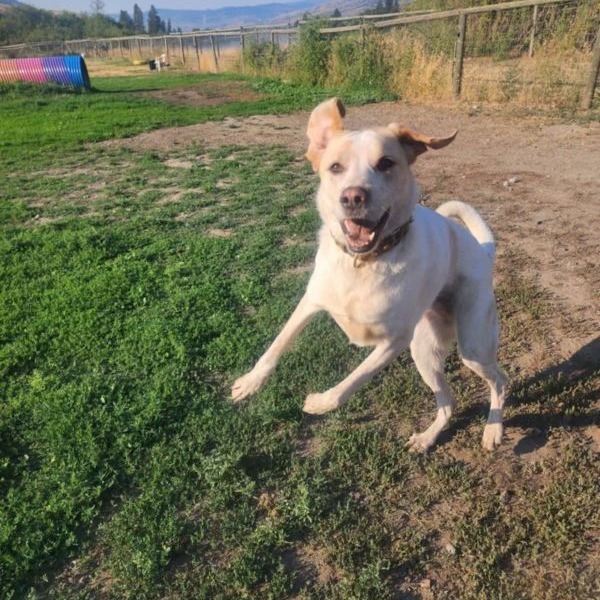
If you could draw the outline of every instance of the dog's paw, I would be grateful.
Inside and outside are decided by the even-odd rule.
[[[329,392],[322,393],[317,393],[309,394],[306,398],[303,410],[306,413],[314,415],[321,415],[326,413],[339,407],[340,403],[338,399],[334,395]]]
[[[409,439],[405,445],[409,452],[416,453],[426,453],[430,449],[433,444],[435,440],[432,440],[431,437],[425,433],[414,433]]]
[[[492,451],[494,450],[501,444],[503,435],[503,427],[501,423],[489,423],[485,425],[482,441],[482,446],[485,450]]]
[[[258,391],[262,386],[268,376],[253,371],[250,372],[237,379],[234,383],[231,389],[231,397],[234,402],[238,402]]]

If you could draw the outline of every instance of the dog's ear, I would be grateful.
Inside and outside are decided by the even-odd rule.
[[[419,155],[427,151],[428,148],[435,149],[440,149],[451,143],[455,138],[458,132],[456,129],[450,136],[443,138],[434,138],[404,127],[396,123],[391,123],[388,127],[394,134],[403,148],[407,157],[409,165],[413,163]]]
[[[333,98],[319,104],[312,112],[308,122],[307,135],[309,139],[309,145],[305,156],[312,165],[313,169],[317,171],[320,163],[321,157],[331,138],[335,133],[343,130],[343,118],[345,115],[345,108],[341,100],[337,98]]]

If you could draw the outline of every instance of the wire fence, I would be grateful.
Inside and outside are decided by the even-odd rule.
[[[389,84],[393,91],[402,91],[408,83],[415,89],[477,101],[518,101],[527,103],[590,108],[597,99],[597,83],[600,66],[600,4],[595,0],[517,0],[509,2],[439,12],[421,11],[329,19],[319,23],[319,35],[330,43],[326,67],[330,72],[326,82],[340,84],[358,61],[363,75],[384,59],[368,57],[369,50],[385,54]],[[290,59],[310,22],[301,22],[296,27],[272,26],[194,32],[167,36],[139,36],[14,45],[0,48],[0,58],[28,57],[78,53],[93,59],[122,59],[139,65],[165,54],[166,63],[204,72],[233,71],[283,76],[290,68]]]

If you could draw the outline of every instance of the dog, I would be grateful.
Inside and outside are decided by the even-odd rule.
[[[169,66],[170,66],[167,55],[164,53],[154,59],[155,65],[156,70],[160,72],[163,69]]]
[[[384,127],[354,131],[344,130],[345,107],[340,100],[335,97],[318,105],[310,115],[307,132],[309,144],[306,156],[321,180],[315,200],[322,223],[314,269],[304,295],[285,326],[252,370],[235,381],[230,392],[235,403],[260,390],[284,352],[317,312],[326,310],[355,345],[374,347],[366,359],[342,381],[323,393],[309,393],[302,408],[308,414],[323,414],[341,406],[355,391],[409,347],[418,371],[435,396],[438,405],[435,419],[425,431],[413,434],[406,444],[410,451],[424,452],[431,448],[451,418],[455,401],[444,375],[444,362],[455,340],[463,363],[483,379],[491,389],[491,406],[481,445],[490,452],[500,445],[503,436],[502,413],[509,382],[497,363],[499,327],[492,281],[495,250],[494,235],[476,210],[463,202],[449,201],[434,211],[418,204],[419,190],[410,168],[419,155],[430,149],[440,149],[451,143],[458,132],[444,138],[433,138],[394,123]]]

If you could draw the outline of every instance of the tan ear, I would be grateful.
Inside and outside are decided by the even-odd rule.
[[[392,123],[387,127],[392,130],[394,134],[403,147],[405,151],[409,164],[413,163],[419,155],[427,151],[428,148],[435,149],[440,149],[451,143],[455,138],[458,132],[456,129],[450,136],[442,138],[434,138],[404,127],[396,123]]]
[[[307,129],[307,135],[309,139],[309,145],[305,156],[312,165],[314,170],[318,170],[322,155],[330,140],[335,133],[343,130],[343,118],[345,115],[345,107],[339,98],[333,98],[323,102],[316,107],[311,114]]]

